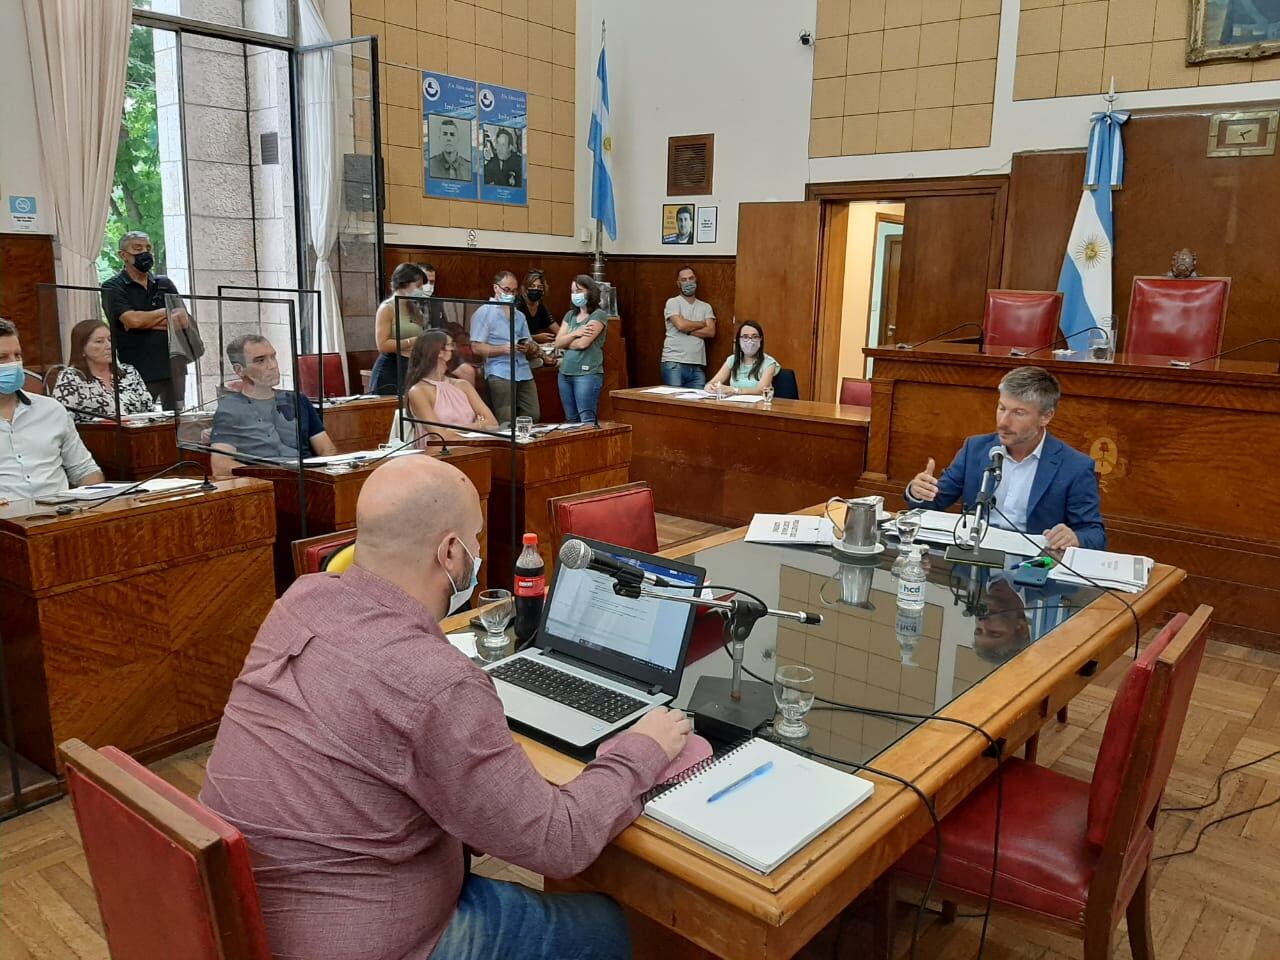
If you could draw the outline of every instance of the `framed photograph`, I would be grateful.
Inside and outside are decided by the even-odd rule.
[[[1186,60],[1188,64],[1227,60],[1252,60],[1280,54],[1280,0],[1189,0],[1191,7],[1191,27]]]
[[[694,241],[694,226],[695,210],[693,204],[664,204],[662,208],[662,218],[661,241],[662,245],[692,245]]]
[[[718,207],[713,206],[697,207],[696,226],[696,243],[715,243],[717,238]]]

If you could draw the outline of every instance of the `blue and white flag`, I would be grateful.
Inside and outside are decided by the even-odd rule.
[[[1072,350],[1082,350],[1088,344],[1081,331],[1099,325],[1112,331],[1113,297],[1112,270],[1114,247],[1114,229],[1112,209],[1112,189],[1122,186],[1124,161],[1121,127],[1129,117],[1128,112],[1093,113],[1083,192],[1064,257],[1057,289],[1064,293],[1060,327]]]
[[[609,128],[610,111],[605,49],[602,41],[596,74],[596,84],[588,145],[593,155],[591,216],[601,223],[611,240],[616,240],[617,231],[611,162],[612,144]]]

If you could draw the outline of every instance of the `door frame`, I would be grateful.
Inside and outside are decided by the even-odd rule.
[[[880,315],[875,320],[877,334],[883,336],[883,317],[886,299],[885,292],[888,263],[887,253],[890,240],[896,238],[900,244],[903,233],[887,234],[881,239],[879,231],[881,223],[890,223],[905,227],[905,216],[885,213],[875,213],[875,235],[877,239],[873,252],[871,282],[868,287],[867,318],[867,332],[863,349],[863,375],[865,379],[870,362],[865,351],[872,347],[871,341],[872,329],[871,304],[875,289],[875,273],[878,267],[881,277]]]

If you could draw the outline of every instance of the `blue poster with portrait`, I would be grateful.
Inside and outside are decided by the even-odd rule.
[[[511,205],[527,205],[527,94],[523,91],[485,84],[476,87],[479,119],[478,150],[480,164],[480,200]]]
[[[424,190],[426,196],[458,199],[475,200],[477,196],[475,169],[476,153],[476,81],[423,71],[422,75]]]

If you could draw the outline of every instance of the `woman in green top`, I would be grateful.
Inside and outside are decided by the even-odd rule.
[[[711,393],[717,384],[726,385],[726,395],[744,394],[758,395],[771,386],[774,376],[782,369],[778,361],[764,351],[764,336],[762,327],[754,321],[745,321],[740,324],[733,354],[728,357],[718,372],[705,387]]]
[[[559,390],[567,422],[598,423],[597,410],[599,397],[603,384],[603,347],[606,339],[608,316],[600,307],[600,286],[588,275],[578,275],[571,285],[571,300],[573,307],[564,317],[554,341],[555,347],[565,350],[558,377]]]
[[[421,322],[423,313],[417,300],[428,295],[423,289],[429,277],[417,264],[401,263],[393,272],[391,280],[392,295],[378,306],[375,316],[375,339],[379,352],[371,373],[369,392],[375,394],[394,395],[408,386],[405,381],[409,356],[418,337],[422,335],[423,329]],[[399,307],[399,321],[397,327],[395,308]]]

